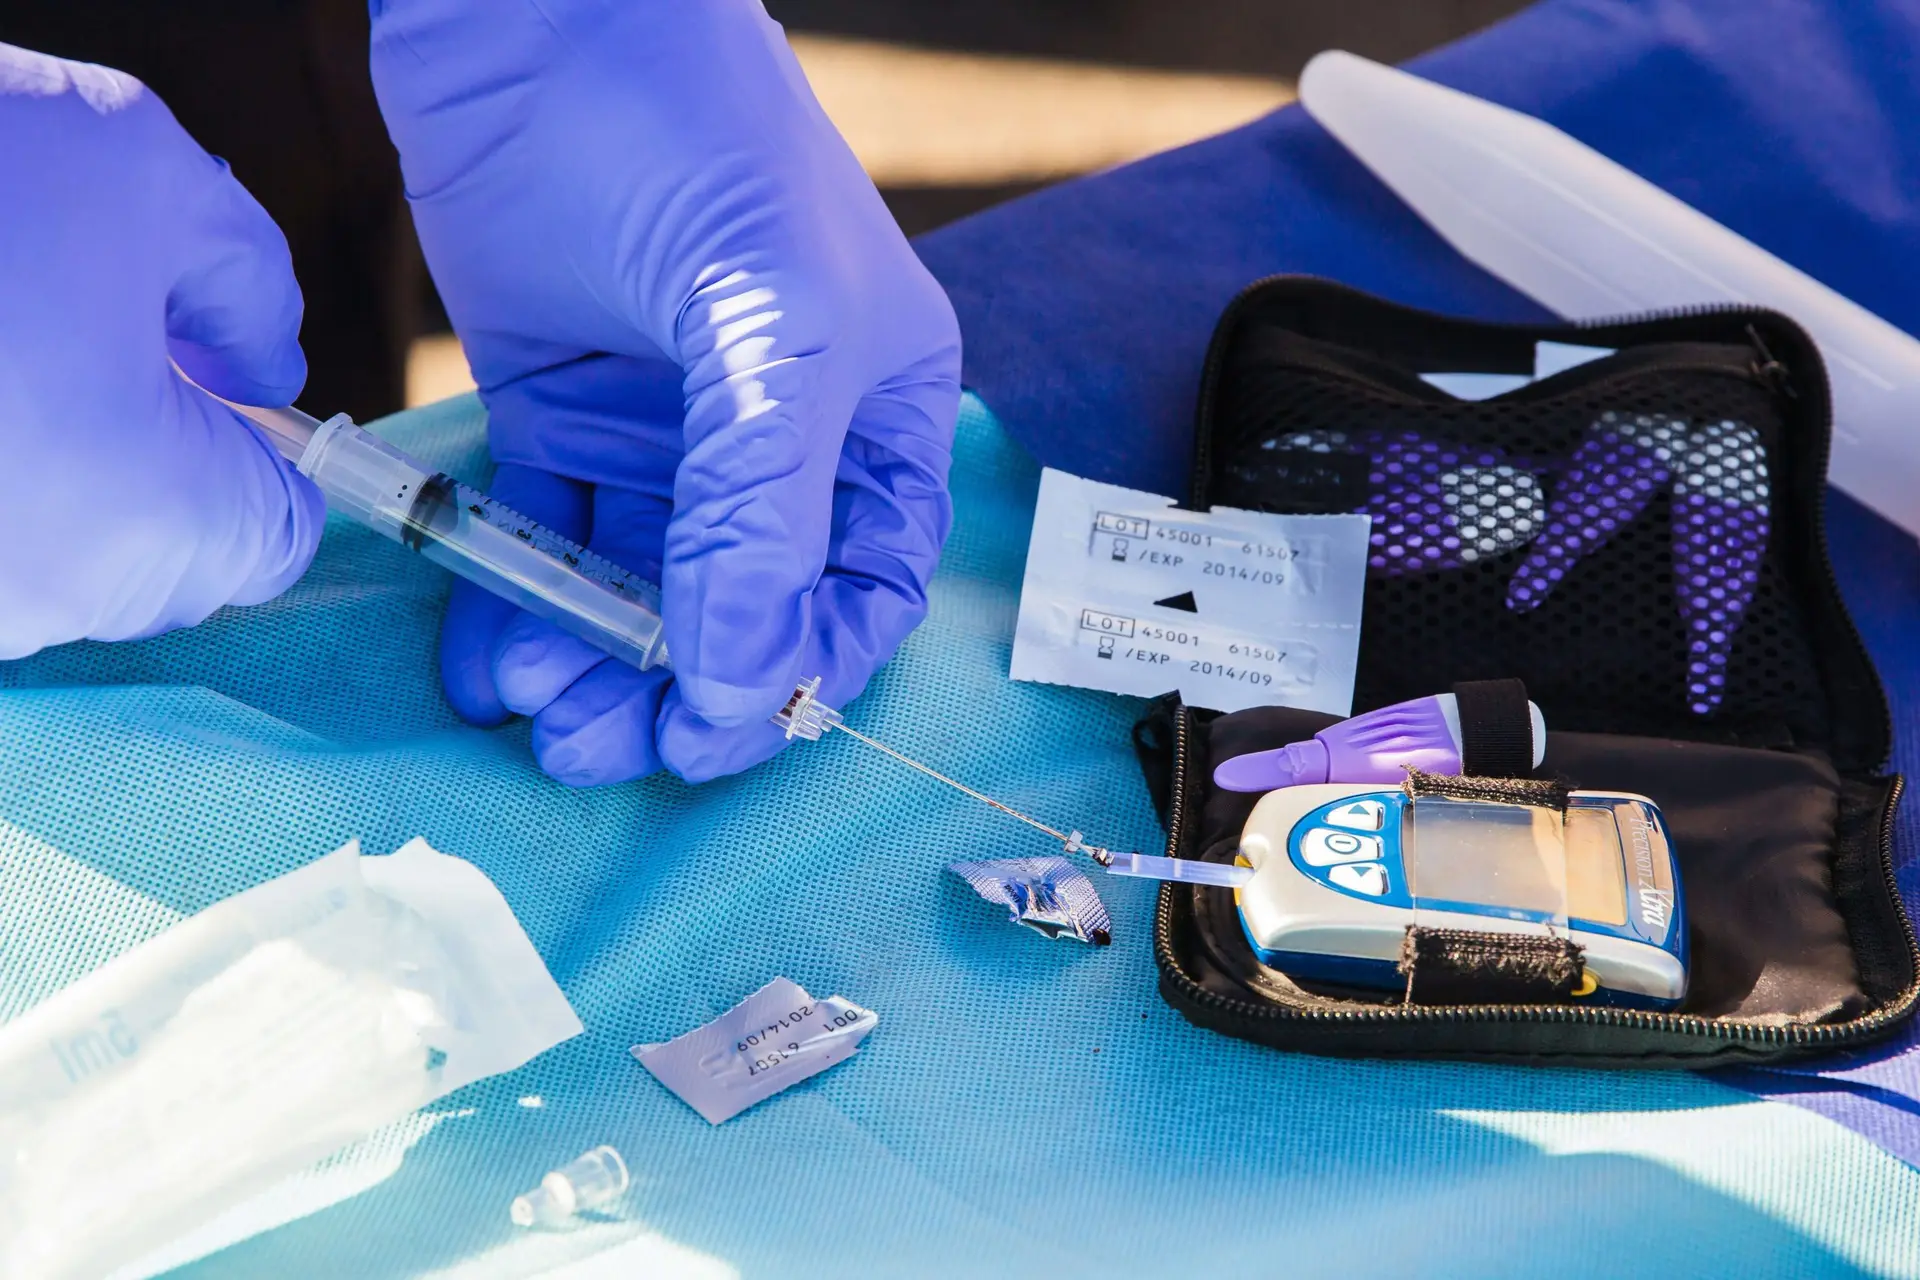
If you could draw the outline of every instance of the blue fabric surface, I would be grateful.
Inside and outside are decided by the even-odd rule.
[[[1547,313],[1460,257],[1296,105],[1227,135],[1028,197],[920,239],[922,254],[954,298],[966,345],[966,380],[1042,463],[1167,495],[1185,492],[1197,382],[1208,338],[1223,307],[1245,284],[1282,271],[1324,275],[1412,305],[1491,320],[1541,319]],[[1407,64],[1422,76],[1544,118],[1910,332],[1920,332],[1920,53],[1920,7],[1910,2],[1806,3],[1801,0],[1548,0],[1499,25]],[[1920,553],[1909,539],[1837,494],[1832,519],[1834,561],[1897,711],[1896,769],[1913,775],[1920,757]],[[1780,1096],[1838,1117],[1873,1113],[1861,1132],[1905,1135],[1887,1146],[1911,1159],[1920,1151],[1920,1079],[1903,1069],[1875,1085],[1833,1077],[1834,1102],[1805,1080],[1780,1082]],[[1912,794],[1902,805],[1897,843],[1909,910],[1920,910]],[[1911,1030],[1871,1061],[1914,1049]],[[1769,1075],[1728,1077],[1770,1092]]]
[[[296,1216],[186,1268],[191,1277],[646,1276],[1529,1275],[1573,1265],[1583,1276],[1694,1275],[1793,1276],[1920,1275],[1920,1175],[1839,1128],[1683,1073],[1610,1073],[1320,1060],[1264,1050],[1189,1027],[1158,1000],[1149,943],[1152,885],[1101,880],[1116,940],[1104,950],[1044,939],[1007,921],[944,869],[954,859],[1044,854],[1026,830],[840,738],[802,747],[747,775],[694,789],[665,776],[604,790],[567,790],[533,768],[522,727],[464,729],[441,702],[430,658],[446,578],[399,547],[335,522],[312,574],[278,603],[219,614],[208,627],[139,644],[74,646],[0,668],[0,1018],[187,912],[308,860],[356,833],[382,851],[419,832],[494,878],[585,1022],[588,1032],[509,1075],[478,1084],[256,1205],[229,1237]],[[974,403],[962,415],[954,473],[957,520],[924,626],[848,715],[850,722],[1016,803],[1119,844],[1160,841],[1127,744],[1136,701],[1004,679],[1038,469]],[[883,1020],[854,1059],[716,1129],[667,1094],[626,1052],[711,1018],[777,973],[873,1007]],[[616,1213],[570,1233],[517,1233],[506,1205],[545,1171],[604,1141],[623,1152],[635,1185]],[[480,410],[465,399],[380,425],[403,448],[484,481]]]

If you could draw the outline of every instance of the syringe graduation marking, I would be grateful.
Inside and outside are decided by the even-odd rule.
[[[643,602],[649,597],[644,588],[636,587],[637,575],[536,522],[525,517],[491,498],[440,473],[433,476],[419,491],[406,520],[401,541],[417,552],[427,538],[436,536],[432,529],[434,514],[444,506],[457,505],[464,499],[467,514],[579,572],[583,576],[622,598],[629,598],[637,589]]]

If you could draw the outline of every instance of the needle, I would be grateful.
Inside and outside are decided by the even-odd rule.
[[[830,727],[863,743],[1040,831],[1060,842],[1067,853],[1084,851],[1102,866],[1110,865],[1114,856],[1106,847],[1086,845],[1079,830],[1066,834],[1014,808],[946,776],[890,747],[851,728],[836,719]]]

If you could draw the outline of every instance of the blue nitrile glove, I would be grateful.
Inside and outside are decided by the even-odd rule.
[[[534,715],[534,746],[543,768],[569,784],[620,782],[665,766],[693,781],[739,770],[772,755],[783,739],[768,722],[802,677],[823,675],[822,697],[836,704],[853,697],[926,612],[926,587],[951,518],[945,486],[958,395],[959,337],[952,311],[811,94],[780,30],[752,0],[373,0],[373,76],[399,152],[420,238],[489,410],[498,498],[662,584],[672,672],[641,673],[464,585],[456,585],[442,636],[442,672],[450,700],[469,720],[494,723],[511,711]]]
[[[279,230],[223,165],[194,143],[155,96],[124,74],[0,45],[0,658],[15,658],[74,639],[131,639],[197,623],[219,606],[265,601],[296,580],[312,556],[324,519],[324,500],[237,414],[175,374],[169,356],[201,384],[231,399],[275,406],[290,404],[307,372],[297,338],[302,302]]]

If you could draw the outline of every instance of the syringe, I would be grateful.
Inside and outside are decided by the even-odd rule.
[[[339,414],[322,422],[295,408],[263,408],[236,404],[232,407],[258,425],[274,446],[323,492],[329,508],[416,551],[458,575],[577,636],[605,652],[642,670],[668,662],[657,586],[408,455]],[[774,718],[790,738],[818,739],[833,728],[1048,834],[1069,852],[1084,851],[1104,866],[1113,858],[1107,848],[1085,844],[1079,832],[1064,833],[956,781],[845,725],[838,711],[818,701],[818,676],[798,684],[788,704]]]

